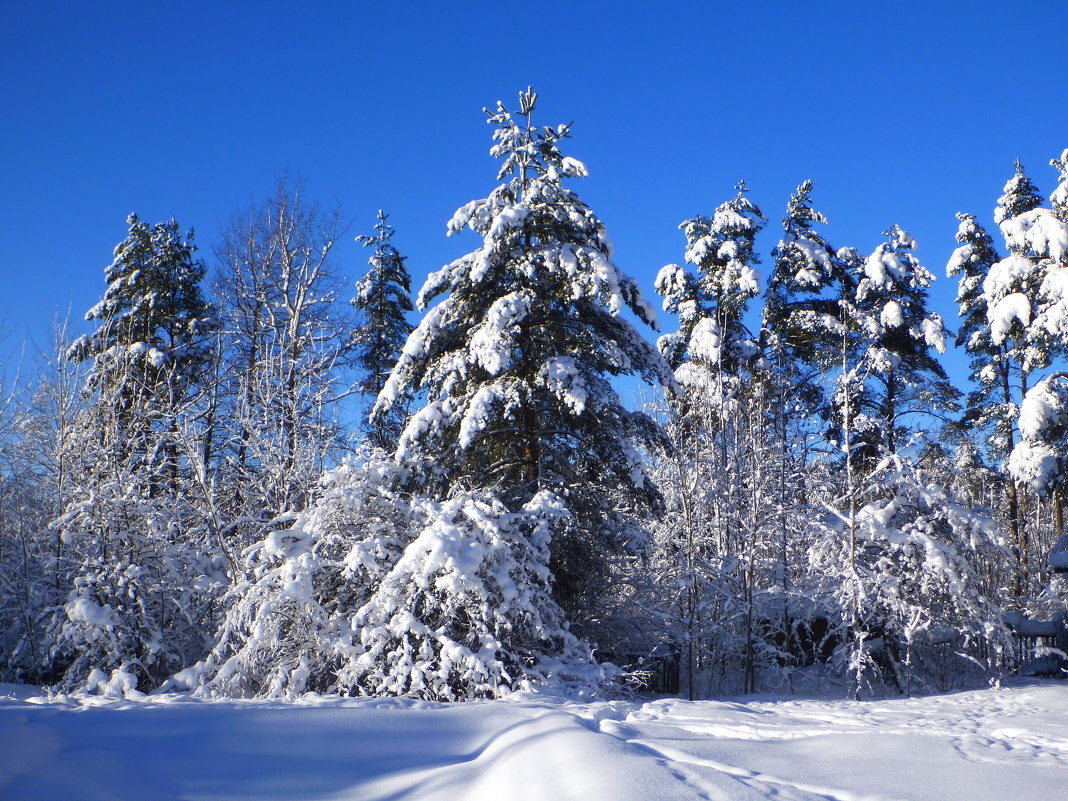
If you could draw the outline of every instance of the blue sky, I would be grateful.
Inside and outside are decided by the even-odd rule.
[[[355,234],[370,231],[377,208],[388,210],[416,281],[477,244],[470,236],[445,238],[445,224],[456,207],[492,189],[496,171],[482,109],[530,84],[541,94],[537,122],[575,121],[569,154],[586,162],[592,176],[575,186],[606,224],[621,268],[637,277],[649,296],[657,269],[683,257],[679,221],[714,209],[743,177],[770,220],[762,251],[772,248],[788,194],[803,178],[814,178],[816,204],[831,220],[823,232],[835,244],[872,250],[889,224],[898,222],[919,240],[919,256],[939,277],[931,304],[955,327],[954,282],[943,277],[960,209],[974,212],[992,228],[991,211],[1017,156],[1045,194],[1056,184],[1048,160],[1068,145],[1068,50],[1063,37],[1063,3],[921,3],[892,8],[866,3],[543,3],[477,3],[20,3],[8,5],[0,35],[3,194],[0,198],[0,313],[6,320],[5,356],[28,336],[41,340],[49,316],[70,306],[77,319],[101,296],[104,268],[132,210],[150,222],[174,216],[194,229],[207,261],[221,225],[235,210],[266,197],[283,168],[306,178],[309,194],[342,204]],[[340,266],[356,278],[365,268],[366,254],[349,236],[339,251]],[[959,384],[964,375],[960,358],[947,362]]]

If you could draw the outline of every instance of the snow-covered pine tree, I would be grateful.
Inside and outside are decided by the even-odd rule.
[[[655,317],[634,281],[615,266],[603,224],[563,180],[587,174],[584,165],[559,150],[571,126],[537,127],[531,122],[537,94],[522,91],[518,115],[501,105],[487,111],[496,142],[490,153],[503,161],[498,177],[505,181],[487,197],[464,205],[448,224],[453,235],[468,227],[483,239],[481,247],[428,277],[417,302],[427,313],[411,335],[375,407],[375,416],[385,414],[403,395],[424,392],[427,400],[411,417],[399,440],[397,454],[422,463],[429,492],[441,503],[449,503],[450,493],[479,492],[481,515],[525,514],[534,498],[551,492],[567,513],[552,517],[549,575],[555,597],[580,625],[593,619],[597,592],[604,591],[610,558],[642,538],[632,514],[659,502],[657,489],[647,480],[639,447],[661,437],[658,426],[643,414],[626,410],[609,379],[633,373],[655,383],[672,383],[670,371],[659,355],[621,314],[626,308],[652,326]],[[431,599],[412,598],[410,637],[427,637],[417,614]],[[508,569],[518,582],[544,568],[514,562]],[[513,551],[516,557],[541,559],[542,550]],[[389,674],[388,652],[382,651],[376,670]],[[562,619],[545,606],[544,619]],[[523,615],[521,608],[493,613]],[[470,632],[487,622],[471,620]],[[460,592],[447,582],[440,589]]]
[[[1037,383],[1028,393],[1021,406],[1019,424],[1022,441],[1015,447],[1009,459],[1008,468],[1013,477],[1040,496],[1057,496],[1068,478],[1068,373],[1057,372]],[[1063,533],[1063,512],[1058,508],[1058,536]]]
[[[205,268],[197,259],[191,235],[182,237],[174,219],[150,227],[131,214],[127,238],[117,246],[113,263],[105,270],[108,287],[104,299],[85,316],[100,325],[93,334],[77,339],[69,351],[71,359],[92,362],[86,383],[87,407],[73,436],[82,455],[63,515],[56,522],[78,566],[69,598],[56,619],[58,661],[66,666],[64,685],[94,684],[109,671],[119,671],[123,684],[144,690],[156,686],[164,677],[198,658],[204,650],[205,625],[220,572],[201,520],[184,492],[186,475],[178,437],[207,358],[215,324],[213,310],[199,291]]]
[[[812,206],[812,181],[806,179],[792,194],[782,221],[784,232],[772,253],[774,262],[765,294],[761,333],[766,364],[768,438],[774,457],[767,467],[775,474],[770,493],[774,514],[774,572],[782,611],[767,614],[777,625],[776,636],[782,646],[781,663],[810,659],[800,644],[812,605],[806,597],[808,589],[803,557],[811,538],[811,520],[815,498],[812,468],[821,432],[817,421],[831,417],[830,398],[824,391],[824,380],[840,353],[842,326],[837,294],[843,285],[855,287],[855,281],[843,260],[814,226],[827,223],[826,217]]]
[[[1068,272],[1068,225],[1055,210],[1042,208],[1042,199],[1017,162],[1017,174],[1007,184],[994,214],[1011,255],[993,265],[983,285],[992,340],[1003,347],[1006,359],[1017,370],[1010,397],[1013,422],[1029,391],[1032,377],[1050,366],[1068,340],[1068,323],[1063,321],[1068,305],[1063,302],[1065,277]],[[1020,491],[1021,522],[1014,530],[1018,567],[1014,590],[1017,596],[1031,595],[1031,563],[1033,517],[1022,513],[1027,494]],[[1064,180],[1052,198],[1063,201],[1060,187],[1067,186]],[[1014,440],[1005,443],[1006,449],[1023,444]],[[1029,481],[1022,484],[1024,488],[1036,486]],[[1010,469],[1010,475],[1023,475],[1018,471]],[[1068,175],[1062,169],[1062,178],[1068,180]],[[1018,467],[1024,457],[1017,456]]]
[[[326,472],[318,485],[316,501],[304,511],[274,522],[271,533],[247,550],[244,560],[249,567],[245,580],[230,590],[230,604],[211,651],[203,661],[172,679],[174,687],[194,687],[199,694],[247,697],[298,697],[308,691],[353,694],[361,692],[353,677],[361,652],[352,619],[392,569],[411,537],[413,510],[402,486],[409,476],[406,467],[374,450],[359,459]]]
[[[410,297],[411,281],[404,258],[392,243],[395,230],[388,222],[388,216],[380,209],[374,235],[358,235],[357,241],[375,250],[369,261],[371,268],[357,284],[352,304],[362,315],[355,332],[357,363],[363,373],[357,388],[372,405],[381,392],[413,328],[406,318],[406,313],[415,310]],[[386,411],[376,416],[375,421],[367,424],[366,432],[373,445],[389,451],[394,450],[405,420],[407,404],[397,401]]]
[[[903,421],[911,415],[953,411],[959,395],[932,351],[945,352],[946,330],[941,315],[928,309],[928,288],[934,277],[914,256],[915,240],[896,224],[883,234],[888,238],[864,262],[864,276],[857,287],[857,305],[865,315],[868,328],[866,358],[869,380],[875,387],[869,414],[880,423],[882,448],[889,453],[897,453],[899,436],[905,431]]]
[[[1026,216],[1009,221],[1003,229],[1010,241],[1010,245],[1025,246],[1042,263],[1044,273],[1039,291],[1039,302],[1031,328],[1031,338],[1050,347],[1052,355],[1063,357],[1068,350],[1068,149],[1064,149],[1059,159],[1052,159],[1051,163],[1060,173],[1059,183],[1050,196],[1051,206],[1050,211],[1036,209]]]
[[[836,350],[839,327],[837,302],[829,293],[835,284],[844,280],[844,268],[834,249],[812,226],[816,223],[827,224],[827,218],[811,205],[812,180],[806,180],[792,193],[783,222],[784,234],[772,252],[774,264],[768,283],[763,314],[764,331],[773,338],[770,348],[772,355],[780,352],[794,364],[812,367],[826,366],[829,360],[828,353]]]
[[[718,381],[728,382],[738,375],[739,368],[753,359],[759,351],[743,320],[748,302],[759,294],[759,274],[753,266],[760,261],[754,250],[755,237],[764,225],[764,216],[758,207],[749,200],[744,182],[739,182],[735,198],[720,205],[711,218],[701,215],[685,221],[680,226],[686,237],[685,261],[696,269],[696,276],[675,263],[661,269],[656,279],[656,291],[664,297],[663,308],[679,316],[679,331],[661,337],[658,346],[674,370],[677,380],[684,386],[691,383],[711,387]],[[728,395],[731,388],[724,386],[718,391]]]
[[[1050,163],[1060,172],[1060,181],[1051,196],[1051,210],[1037,208],[1004,223],[1003,228],[1010,245],[1026,252],[1037,261],[1042,280],[1034,317],[1028,332],[1030,341],[1045,349],[1048,360],[1062,358],[1068,350],[1068,149]],[[1051,498],[1054,506],[1054,533],[1059,539],[1064,533],[1064,511],[1068,467],[1068,378],[1063,370],[1047,377],[1028,391],[1021,405],[1019,426],[1022,440],[1015,448],[1009,460],[1009,469],[1013,476],[1043,497]]]
[[[1005,221],[1026,213],[1043,205],[1043,199],[1040,192],[1032,181],[1026,174],[1022,162],[1017,158],[1014,163],[1015,173],[1003,187],[1003,192],[997,203],[994,213],[995,223],[1000,226]]]
[[[837,599],[846,630],[851,634],[850,657],[858,672],[862,666],[864,627],[862,616],[864,592],[862,569],[856,558],[861,540],[859,506],[871,473],[888,455],[896,454],[899,437],[908,431],[902,421],[910,414],[929,414],[952,407],[955,391],[929,349],[944,350],[945,329],[940,316],[927,311],[927,287],[934,278],[911,253],[916,243],[896,225],[886,232],[888,240],[865,260],[852,247],[839,250],[837,257],[845,269],[836,287],[838,349],[835,385],[830,406],[831,418],[828,437],[842,455],[845,469],[838,497],[827,501],[843,521],[848,558],[844,561],[842,591]]]
[[[118,442],[105,441],[101,445],[150,454],[141,438],[149,435],[156,422],[187,397],[207,360],[216,323],[213,308],[205,301],[200,286],[205,274],[204,263],[193,258],[196,250],[191,233],[183,238],[175,219],[149,227],[134,214],[127,219],[129,230],[126,239],[116,247],[114,260],[104,272],[108,287],[102,300],[85,314],[86,321],[99,323],[93,334],[80,337],[70,346],[69,357],[78,362],[93,360],[88,389],[105,394],[117,390],[111,412],[116,417]]]
[[[983,280],[983,296],[992,342],[1003,347],[1005,358],[1019,370],[1019,386],[1014,403],[1019,404],[1027,390],[1029,373],[1049,366],[1049,350],[1036,341],[1030,328],[1037,315],[1040,289],[1044,275],[1042,232],[1053,219],[1048,210],[1041,208],[1043,201],[1031,180],[1024,174],[1022,164],[1016,160],[1016,174],[1006,184],[994,213],[1009,250],[1009,256],[994,263]]]
[[[1016,381],[1025,386],[1030,369],[1034,356],[1015,346],[1024,330],[1007,310],[1013,310],[1023,299],[1001,289],[989,294],[1005,267],[989,235],[973,216],[959,213],[958,246],[947,264],[947,275],[960,274],[957,299],[962,324],[956,342],[970,355],[971,377],[976,388],[968,395],[961,426],[988,432],[987,447],[997,461],[1003,464],[1017,441],[1016,426],[1019,399]],[[1017,161],[1017,175],[1007,183],[994,216],[1004,221],[1012,218],[1014,213],[1041,203]],[[1004,481],[1008,527],[1020,561],[1022,548],[1020,503],[1016,482],[1010,478]],[[1017,578],[1017,592],[1022,588],[1022,577]]]
[[[960,223],[956,238],[959,245],[952,254],[947,265],[947,276],[959,275],[957,301],[961,323],[955,342],[969,354],[972,380],[976,388],[967,398],[962,424],[968,428],[993,429],[989,446],[994,454],[1003,458],[1007,443],[1011,451],[1014,411],[1010,409],[1012,399],[1009,387],[1013,366],[1006,356],[1004,342],[995,345],[991,331],[986,297],[983,291],[983,284],[993,265],[1001,261],[991,237],[972,214],[957,213]]]

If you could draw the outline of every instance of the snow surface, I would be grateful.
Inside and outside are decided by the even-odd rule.
[[[48,702],[10,684],[0,691],[0,798],[10,801],[83,799],[301,801],[332,799],[451,801],[607,801],[696,799],[806,801],[1008,801],[1012,799],[1056,801],[1068,795],[1068,685],[1050,682],[924,698],[861,702],[813,700],[599,702],[583,703],[520,694],[503,701],[447,705],[398,699],[341,699],[310,696],[298,703],[192,700],[188,696],[162,695],[133,700],[92,696]]]

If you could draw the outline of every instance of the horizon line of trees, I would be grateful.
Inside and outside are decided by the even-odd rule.
[[[339,209],[322,209],[283,175],[269,199],[235,215],[214,246],[212,272],[174,220],[149,225],[133,214],[105,274],[105,297],[85,315],[94,330],[76,339],[61,321],[33,376],[20,378],[0,410],[0,678],[101,693],[188,689],[207,695],[294,697],[308,691],[457,700],[549,685],[577,689],[630,682],[701,695],[791,687],[813,668],[847,683],[856,697],[868,685],[941,690],[1019,666],[1004,615],[1051,618],[1066,609],[1064,505],[1068,489],[1068,150],[1052,162],[1061,179],[1047,203],[1018,162],[994,210],[1005,253],[973,215],[962,213],[948,272],[959,279],[957,345],[969,355],[972,391],[955,389],[938,360],[951,334],[926,294],[934,277],[897,224],[870,255],[828,243],[808,180],[790,198],[764,283],[755,238],[768,222],[743,185],[711,214],[683,221],[683,261],[660,270],[654,288],[678,327],[651,344],[637,327],[657,323],[636,282],[616,267],[603,223],[567,184],[587,170],[562,150],[571,126],[534,126],[535,93],[527,89],[515,110],[487,109],[500,183],[484,198],[462,205],[448,225],[450,236],[469,228],[480,245],[429,276],[413,305],[411,279],[385,213],[359,241],[371,251],[367,273],[349,280],[333,254],[347,229]],[[628,409],[612,382],[629,374],[661,389],[644,409]],[[1054,669],[1066,654],[1047,645],[1034,654]],[[344,423],[353,407],[368,411],[357,430]],[[760,327],[746,325],[760,299]]]

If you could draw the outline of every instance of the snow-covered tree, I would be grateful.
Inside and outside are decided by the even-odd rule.
[[[956,339],[958,347],[963,347],[970,357],[971,377],[977,388],[968,395],[963,418],[965,424],[985,430],[993,429],[992,451],[996,454],[1004,454],[1006,442],[1011,443],[1014,414],[1005,406],[1012,402],[1008,386],[1011,377],[1012,365],[1005,352],[1004,342],[996,344],[993,339],[988,313],[987,299],[983,291],[984,282],[991,269],[1000,259],[991,237],[971,214],[957,213],[960,223],[956,238],[959,245],[952,254],[947,265],[947,276],[959,275],[957,301],[961,323]]]
[[[354,346],[352,310],[346,300],[346,281],[336,264],[335,247],[345,233],[340,208],[324,209],[306,197],[302,182],[282,175],[272,196],[235,216],[216,247],[217,267],[215,285],[223,327],[224,352],[219,387],[222,424],[216,449],[226,468],[216,482],[219,512],[239,550],[263,538],[265,524],[285,512],[301,508],[325,468],[341,458],[343,450],[339,405],[351,392],[350,374]]]
[[[773,515],[773,545],[768,555],[775,563],[770,584],[779,594],[774,600],[780,610],[764,612],[781,647],[777,659],[785,666],[812,658],[802,645],[813,606],[804,599],[809,583],[801,556],[811,540],[813,507],[822,481],[816,478],[822,437],[819,422],[833,416],[827,380],[841,362],[843,344],[849,350],[852,345],[842,318],[847,308],[840,299],[855,296],[857,277],[847,250],[841,256],[815,227],[828,221],[812,204],[812,180],[801,182],[788,202],[781,237],[771,254],[774,261],[764,298],[762,321],[763,351],[767,366],[764,372],[768,428],[766,437],[772,456],[765,467],[773,476],[766,496]]]
[[[108,287],[102,300],[86,313],[86,320],[99,323],[95,333],[76,339],[68,354],[76,362],[93,361],[89,389],[110,396],[110,412],[116,417],[118,442],[102,441],[104,447],[119,447],[129,453],[139,450],[147,457],[150,451],[140,439],[149,435],[159,418],[185,400],[207,362],[216,320],[212,307],[204,299],[200,286],[206,273],[204,263],[194,258],[196,248],[191,233],[183,238],[175,219],[149,227],[134,214],[128,218],[129,230],[126,239],[116,247],[114,261],[104,270]]]
[[[773,353],[781,353],[792,361],[810,366],[825,366],[829,359],[827,351],[834,352],[839,329],[837,303],[833,295],[833,287],[845,279],[844,267],[833,248],[812,226],[816,223],[826,224],[827,218],[811,205],[812,180],[802,182],[791,196],[783,222],[784,234],[772,252],[774,264],[768,283],[763,314],[763,328],[774,339],[769,350]]]
[[[1068,148],[1058,158],[1050,161],[1060,174],[1060,180],[1050,197],[1051,210],[1037,209],[1005,222],[1002,227],[1011,248],[1015,247],[1026,251],[1039,261],[1042,271],[1042,282],[1039,288],[1039,299],[1031,328],[1031,338],[1048,346],[1053,354],[1062,355],[1068,351]]]
[[[373,403],[381,392],[413,328],[406,318],[406,313],[415,310],[410,297],[411,280],[403,257],[391,242],[395,232],[384,212],[379,211],[374,235],[356,237],[357,241],[375,249],[370,261],[371,268],[356,286],[357,293],[351,304],[363,314],[355,332],[356,346],[356,361],[363,374],[358,384],[359,391]],[[391,451],[395,449],[407,410],[405,403],[393,403],[389,410],[376,416],[374,423],[369,423],[367,433],[375,446]]]
[[[884,234],[888,238],[864,261],[864,275],[857,288],[857,305],[864,315],[866,346],[865,358],[869,379],[875,386],[868,412],[880,424],[882,445],[888,453],[895,453],[905,420],[912,415],[945,412],[953,409],[959,392],[953,387],[933,352],[944,353],[947,332],[940,314],[929,310],[927,290],[934,277],[914,256],[915,240],[895,224]]]
[[[957,301],[962,325],[957,334],[957,342],[970,356],[971,378],[976,388],[968,395],[961,424],[966,430],[974,428],[987,432],[987,445],[994,458],[1003,462],[1015,445],[1018,410],[1017,383],[1025,385],[1030,368],[1032,357],[1014,346],[1010,333],[1020,336],[1020,323],[1005,311],[1015,309],[1017,301],[1026,302],[1023,296],[1007,296],[1002,291],[988,295],[987,290],[993,288],[1004,265],[989,235],[972,215],[957,213],[960,224],[957,235],[958,245],[947,264],[947,275],[959,275]],[[1008,183],[996,213],[1002,220],[1011,218],[1013,212],[1038,201],[1027,189],[1032,185],[1020,170],[1015,178]],[[1006,501],[1005,513],[1013,542],[1019,551],[1021,539],[1020,503],[1016,481],[1003,481]],[[993,269],[995,278],[988,282]]]
[[[1034,376],[1049,367],[1068,344],[1068,304],[1064,302],[1068,271],[1068,215],[1064,201],[1068,195],[1068,170],[1062,161],[1054,159],[1053,164],[1061,171],[1062,181],[1052,195],[1053,209],[1042,208],[1042,199],[1017,162],[1017,174],[1007,185],[995,214],[1011,255],[993,265],[983,285],[991,336],[995,344],[1001,346],[1006,360],[1015,371],[1011,385],[1006,376],[1005,389],[1008,416],[1015,423]],[[1018,566],[1016,595],[1029,594],[1033,520],[1021,514],[1021,523],[1013,529]],[[1020,454],[1010,457],[1009,473],[1017,479],[1029,472],[1025,465],[1034,465],[1034,443],[1017,441],[1012,435],[1003,443],[1005,452],[1020,450]],[[1021,483],[1026,488],[1037,489],[1042,482],[1035,482],[1032,476]],[[1059,506],[1061,495],[1054,492],[1053,499]]]
[[[202,694],[255,697],[298,697],[307,691],[381,695],[407,695],[436,700],[494,697],[515,689],[548,683],[590,685],[603,676],[587,648],[566,629],[560,608],[552,599],[549,560],[550,527],[556,517],[568,514],[559,498],[544,491],[513,515],[487,491],[459,491],[443,502],[404,493],[409,468],[374,451],[361,461],[344,465],[325,474],[315,503],[245,553],[251,568],[249,581],[231,591],[234,601],[219,632],[217,644],[206,660],[174,678],[175,687],[193,686]]]
[[[1018,159],[1014,162],[1015,174],[1006,183],[994,211],[995,223],[1000,225],[1007,220],[1017,217],[1043,205],[1043,200],[1041,194],[1033,182],[1026,174],[1022,162]]]
[[[1007,644],[996,603],[983,594],[977,564],[1005,554],[1006,548],[990,518],[960,502],[901,455],[889,455],[873,472],[866,483],[870,500],[851,519],[834,513],[824,519],[825,534],[810,551],[811,568],[823,580],[822,591],[827,607],[842,609],[841,627],[844,642],[839,656],[854,678],[854,692],[858,694],[867,674],[884,667],[890,674],[883,677],[907,692],[913,675],[923,681],[923,670],[913,670],[916,653],[945,644],[968,661],[983,657],[992,668],[994,658]]]
[[[1028,393],[1021,406],[1019,425],[1022,440],[1013,450],[1008,462],[1008,469],[1013,478],[1040,496],[1053,498],[1055,509],[1055,534],[1058,538],[1064,534],[1063,500],[1068,479],[1068,373],[1056,372],[1036,384]]]
[[[361,655],[342,673],[342,681],[373,695],[412,695],[442,701],[499,696],[516,689],[552,685],[585,688],[599,684],[605,673],[593,663],[591,650],[567,629],[562,610],[551,597],[550,544],[558,518],[570,516],[566,502],[548,489],[540,492],[513,514],[491,492],[459,490],[442,503],[423,499],[416,515],[422,526],[370,599],[355,615],[352,622],[359,632]]]
[[[127,238],[116,249],[114,262],[105,270],[109,286],[102,301],[85,316],[100,323],[95,332],[74,342],[69,355],[77,361],[91,360],[86,387],[89,397],[70,444],[80,455],[65,511],[55,523],[77,562],[71,593],[56,619],[57,661],[65,666],[64,685],[75,686],[101,671],[119,671],[140,689],[152,688],[166,676],[199,657],[208,633],[204,628],[221,570],[211,554],[202,519],[185,492],[187,471],[178,439],[209,353],[215,316],[199,290],[205,267],[193,258],[195,248],[190,237],[182,238],[174,220],[149,227],[132,214]]]
[[[426,315],[411,335],[376,405],[374,416],[385,414],[402,396],[425,392],[426,404],[413,413],[399,440],[397,455],[422,460],[437,497],[445,499],[451,489],[492,490],[514,513],[542,491],[552,491],[564,500],[571,515],[559,520],[551,548],[555,596],[580,620],[592,614],[579,608],[595,603],[596,589],[604,584],[607,554],[633,544],[640,536],[631,514],[658,502],[657,491],[646,478],[639,447],[659,437],[658,427],[643,414],[626,410],[611,383],[611,377],[634,374],[655,383],[672,383],[671,373],[659,355],[621,314],[626,308],[651,326],[655,316],[634,281],[616,267],[603,223],[563,181],[587,174],[584,165],[559,150],[571,127],[536,127],[532,121],[536,94],[521,92],[518,115],[500,105],[487,111],[496,142],[490,153],[502,161],[498,178],[505,181],[484,198],[464,205],[449,223],[450,234],[469,228],[483,240],[480,247],[429,276],[417,299]]]
[[[1040,289],[1045,271],[1040,254],[1033,249],[1032,244],[1041,246],[1041,242],[1032,242],[1028,234],[1037,225],[1035,232],[1041,236],[1051,218],[1049,211],[1041,208],[1042,200],[1030,180],[1023,173],[1022,165],[1016,161],[1016,174],[1006,185],[995,211],[995,218],[1005,238],[1010,254],[992,265],[983,281],[983,295],[992,342],[1003,349],[1004,359],[1017,369],[1019,384],[1022,388],[1014,402],[1018,404],[1027,388],[1027,375],[1050,364],[1048,349],[1035,340],[1030,326],[1036,317]]]
[[[412,522],[411,502],[401,488],[408,476],[406,467],[372,452],[358,462],[351,462],[326,472],[319,483],[316,501],[304,511],[275,520],[268,535],[247,550],[243,557],[248,569],[243,580],[228,593],[231,601],[210,654],[200,663],[174,678],[175,685],[197,687],[199,693],[229,696],[298,697],[307,691],[357,693],[353,681],[342,677],[343,670],[351,673],[360,652],[351,620],[391,570],[409,539]]]
[[[743,311],[758,289],[752,240],[763,224],[763,215],[743,194],[719,208],[714,216],[684,223],[688,239],[687,260],[696,266],[696,275],[674,264],[662,269],[656,282],[666,310],[679,314],[680,330],[661,339],[659,346],[674,366],[682,391],[663,413],[673,447],[656,458],[656,475],[666,495],[667,511],[656,526],[654,604],[660,629],[681,659],[683,685],[692,696],[699,676],[705,692],[712,686],[750,691],[776,685],[797,653],[797,631],[810,604],[799,603],[797,575],[809,510],[805,508],[805,470],[813,427],[805,416],[818,407],[820,367],[825,367],[828,334],[838,334],[837,305],[830,291],[844,271],[836,255],[810,226],[823,218],[809,204],[810,183],[804,183],[790,202],[765,310],[764,359],[744,324]]]
[[[49,350],[41,353],[37,370],[19,403],[13,393],[0,391],[0,476],[0,661],[0,673],[7,681],[28,681],[38,684],[54,683],[60,676],[53,661],[55,628],[51,623],[54,611],[65,605],[77,567],[73,554],[58,529],[49,524],[63,513],[70,498],[74,468],[79,458],[74,446],[82,399],[83,370],[65,357],[71,344],[68,319],[54,320]]]
[[[664,309],[679,316],[679,331],[660,338],[658,345],[682,384],[695,383],[708,386],[720,377],[736,376],[739,367],[757,355],[758,349],[742,318],[749,302],[760,293],[759,275],[753,265],[760,262],[754,248],[755,237],[764,225],[763,213],[748,199],[746,186],[741,181],[735,198],[720,205],[711,218],[701,215],[685,221],[680,226],[686,237],[685,261],[695,267],[696,276],[675,263],[661,269],[656,280],[656,291],[664,297]]]

